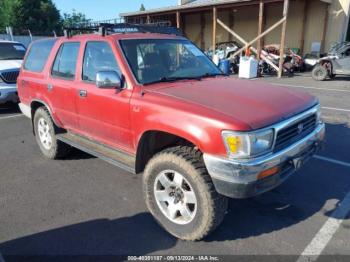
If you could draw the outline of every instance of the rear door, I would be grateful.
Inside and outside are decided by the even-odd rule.
[[[132,94],[132,90],[127,88],[122,90],[112,89],[101,89],[96,86],[96,74],[100,71],[116,71],[121,77],[122,74],[116,58],[116,48],[111,42],[102,41],[87,41],[85,45],[85,50],[82,58],[81,78],[81,82],[75,87],[75,95],[77,98],[77,112],[79,123],[79,132],[100,142],[130,152],[132,151],[132,137],[130,127],[129,102]]]
[[[77,84],[76,76],[77,66],[77,62],[80,46],[80,42],[64,42],[61,44],[53,61],[49,75],[48,83],[47,87],[54,111],[65,129],[69,129],[76,130],[78,125],[76,116],[75,95],[73,87]]]
[[[27,54],[21,70],[21,72],[17,80],[18,91],[21,102],[30,105],[32,98],[39,99],[48,104],[47,93],[46,69],[49,57],[55,44],[58,39],[48,39],[46,40],[40,40],[32,43],[30,48]]]

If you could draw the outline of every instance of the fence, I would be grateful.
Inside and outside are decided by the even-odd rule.
[[[4,40],[15,41],[22,43],[24,46],[28,47],[31,42],[37,40],[45,38],[51,37],[53,36],[44,37],[46,36],[32,36],[32,37],[28,35],[14,35],[11,39],[11,35],[7,34],[0,34],[0,40]]]

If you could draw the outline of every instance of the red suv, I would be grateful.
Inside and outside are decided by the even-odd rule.
[[[219,225],[223,219],[227,208],[227,198],[248,198],[272,189],[280,184],[302,165],[319,147],[324,138],[325,126],[321,121],[318,101],[310,95],[262,83],[233,79],[223,74],[202,51],[187,39],[177,34],[142,30],[135,25],[131,25],[124,31],[102,28],[99,33],[35,41],[28,51],[18,79],[18,89],[21,111],[32,120],[34,135],[43,154],[50,159],[66,157],[72,146],[88,152],[132,173],[140,174],[143,179],[143,188],[145,200],[150,211],[158,222],[169,232],[180,239],[191,240],[202,239]]]

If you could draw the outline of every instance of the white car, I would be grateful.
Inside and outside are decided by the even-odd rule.
[[[17,103],[18,101],[17,88],[16,83],[26,50],[25,46],[18,42],[0,40],[0,104],[4,104],[10,102]]]

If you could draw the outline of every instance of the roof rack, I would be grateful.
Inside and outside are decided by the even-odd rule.
[[[95,22],[93,22],[86,24],[80,24],[74,27],[64,28],[64,37],[70,38],[73,32],[83,34],[88,32],[92,32],[97,33],[103,36],[112,34],[116,34],[121,33],[119,34],[130,33],[153,33],[168,34],[180,36],[183,36],[183,33],[178,29],[174,27],[171,27],[171,21],[162,21],[160,22],[155,22],[144,24],[120,23]]]

